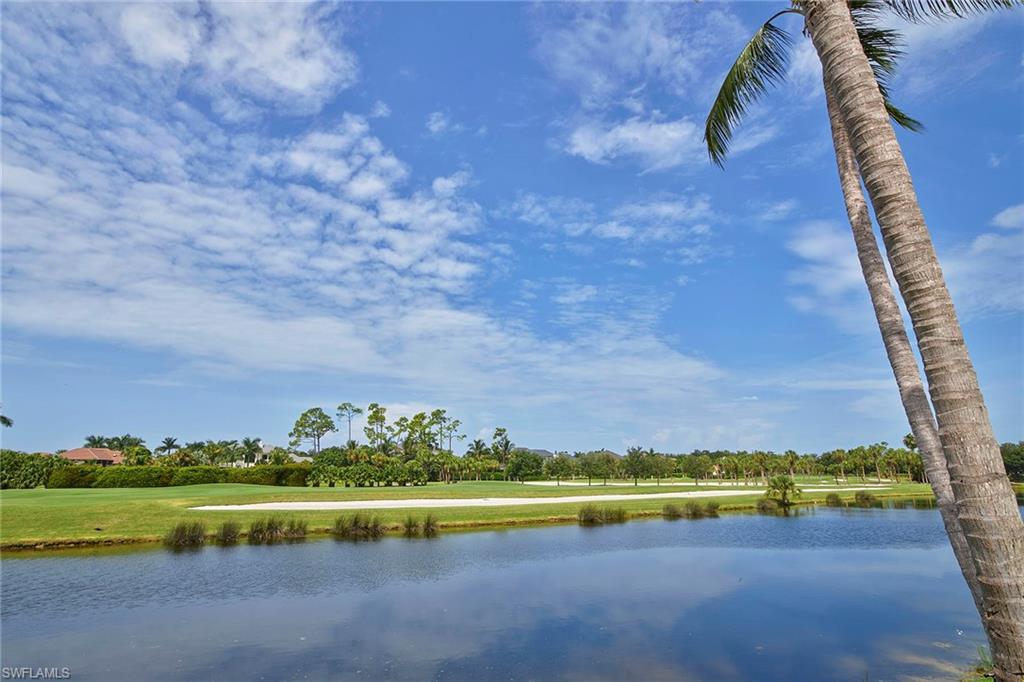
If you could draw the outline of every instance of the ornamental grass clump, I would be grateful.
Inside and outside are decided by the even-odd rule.
[[[719,514],[718,513],[720,506],[719,502],[713,501],[707,501],[704,506],[704,516],[711,518],[717,518]]]
[[[425,518],[422,524],[422,533],[424,537],[434,537],[438,534],[439,528],[439,524],[436,518],[433,514],[428,514]]]
[[[825,504],[830,507],[843,507],[843,502],[841,496],[838,494],[833,492],[828,494],[825,499]]]
[[[205,541],[205,527],[203,522],[182,522],[177,524],[164,538],[164,543],[168,546],[175,548],[185,548],[202,546]]]
[[[251,522],[248,535],[250,544],[269,544],[284,540],[296,540],[305,538],[308,528],[307,521],[293,519],[286,521],[278,516]]]
[[[860,507],[872,507],[877,501],[874,495],[865,491],[856,491],[854,500],[856,505]]]
[[[403,523],[403,532],[406,537],[414,537],[418,535],[420,531],[420,526],[419,521],[410,515],[405,520]]]
[[[356,512],[352,517],[339,516],[331,530],[332,534],[339,539],[360,540],[376,539],[384,535],[384,527],[378,517],[368,517]]]
[[[759,513],[766,514],[775,514],[779,512],[781,506],[774,499],[766,498],[757,499],[756,508]]]
[[[683,512],[676,504],[665,504],[662,509],[662,517],[668,520],[677,520],[683,518]]]
[[[580,525],[591,526],[625,522],[628,518],[627,511],[623,508],[599,508],[594,505],[586,505],[579,510],[578,519]]]
[[[686,518],[695,519],[704,517],[704,510],[700,503],[691,500],[686,502],[684,506],[684,514]]]
[[[241,527],[239,523],[230,521],[221,524],[218,528],[215,534],[215,539],[218,544],[224,545],[237,543],[241,535]]]

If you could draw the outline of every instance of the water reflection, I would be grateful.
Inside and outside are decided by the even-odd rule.
[[[792,517],[730,516],[700,521],[651,521],[594,529],[570,527],[445,535],[434,541],[391,539],[361,544],[316,541],[292,546],[236,546],[183,554],[159,551],[74,558],[23,558],[3,560],[3,665],[72,665],[75,679],[269,679],[361,677],[369,679],[795,679],[891,679],[909,675],[945,677],[969,663],[981,638],[974,609],[946,544],[938,514],[930,509],[818,509]]]

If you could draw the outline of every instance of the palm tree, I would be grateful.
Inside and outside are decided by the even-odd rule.
[[[3,427],[13,427],[13,420],[9,417],[0,413],[0,424]]]
[[[262,452],[262,444],[260,438],[249,438],[247,437],[242,439],[241,448],[244,462],[256,464]]]
[[[92,448],[107,448],[108,440],[105,436],[91,435],[85,438],[83,447]]]
[[[165,454],[169,454],[174,451],[180,449],[181,446],[178,445],[176,438],[170,437],[165,437],[160,445],[155,448],[156,452]]]
[[[799,460],[798,454],[792,450],[787,450],[784,454],[785,463],[788,468],[790,477],[795,477],[796,471],[796,466]]]
[[[946,508],[943,519],[968,584],[985,598],[985,608],[979,608],[991,644],[997,673],[1009,677],[1024,674],[1024,555],[1024,529],[963,337],[904,161],[889,118],[907,126],[917,124],[889,104],[884,79],[894,64],[894,32],[877,30],[870,23],[886,8],[911,21],[948,18],[1020,4],[1019,0],[794,0],[792,6],[769,19],[743,52],[727,78],[708,123],[708,146],[713,160],[721,163],[733,128],[749,103],[784,76],[788,35],[770,23],[782,13],[804,14],[805,28],[821,60],[841,179],[865,276],[909,420],[933,486],[946,486],[939,469],[945,469],[950,488],[940,498]],[[856,173],[862,175],[880,225],[890,262],[913,323],[938,420],[937,429],[917,371],[908,361],[913,359],[906,336],[876,245]],[[959,526],[946,522],[955,508]],[[943,434],[941,459],[938,455],[938,432]]]
[[[776,475],[769,480],[766,492],[765,497],[772,499],[777,499],[779,503],[782,507],[787,507],[792,505],[791,497],[799,496],[801,491],[798,488],[793,478],[785,475]]]

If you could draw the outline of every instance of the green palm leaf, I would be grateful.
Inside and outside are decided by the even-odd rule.
[[[938,20],[962,18],[973,15],[1024,6],[1024,1],[1020,0],[884,0],[886,6],[894,13],[905,20],[917,23]]]
[[[726,76],[706,120],[704,139],[711,160],[720,167],[723,163],[735,128],[742,119],[750,105],[765,93],[770,86],[780,82],[785,78],[791,40],[786,32],[767,21],[754,35],[742,51]]]

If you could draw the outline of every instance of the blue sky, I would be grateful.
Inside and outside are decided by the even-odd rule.
[[[671,452],[703,447],[820,450],[903,436],[907,429],[860,276],[837,184],[815,55],[796,26],[789,82],[749,114],[724,171],[710,165],[701,146],[702,122],[722,74],[772,4],[588,5],[490,3],[313,5],[7,4],[3,24],[3,409],[16,423],[2,434],[5,447],[42,451],[78,446],[85,435],[132,432],[149,440],[259,437],[282,445],[298,412],[313,405],[381,402],[395,415],[441,406],[462,420],[471,439],[505,425],[518,445],[572,450],[640,444]],[[928,128],[900,138],[959,311],[999,439],[1023,439],[1024,175],[1022,20],[1020,12],[928,27],[906,26],[907,53],[894,89],[898,101]]]

